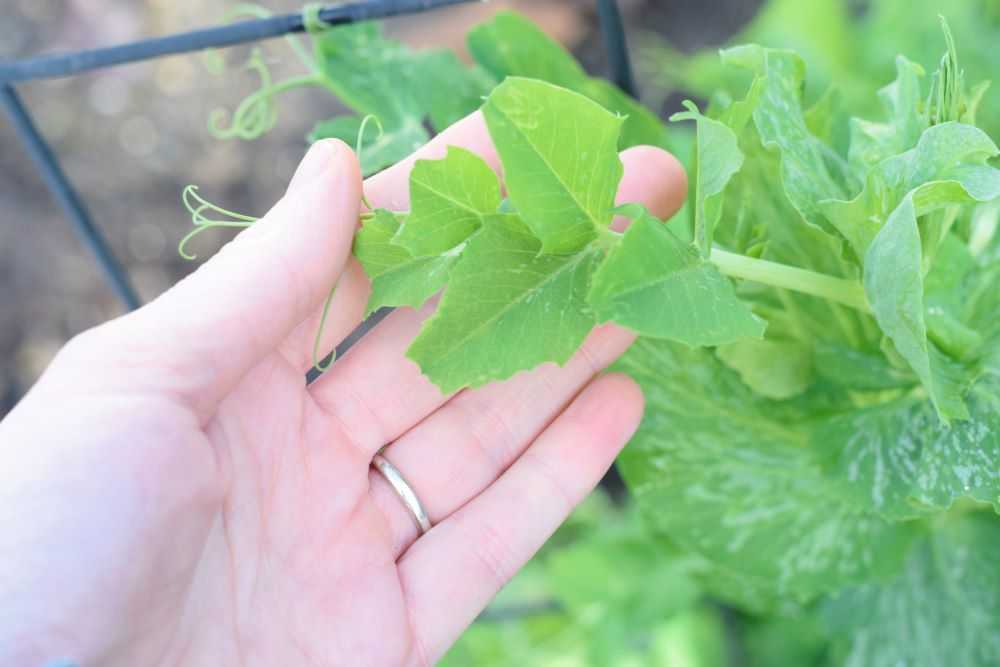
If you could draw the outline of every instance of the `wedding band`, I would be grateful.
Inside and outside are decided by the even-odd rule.
[[[431,523],[429,517],[412,488],[406,481],[398,469],[380,454],[376,454],[373,459],[372,464],[375,468],[389,483],[410,512],[417,525],[421,536],[431,529]]]

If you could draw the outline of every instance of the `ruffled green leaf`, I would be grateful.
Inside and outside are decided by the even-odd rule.
[[[862,174],[870,167],[886,159],[904,152],[914,147],[929,123],[926,112],[923,108],[920,81],[925,72],[922,67],[900,55],[896,59],[897,75],[895,81],[878,92],[888,121],[882,123],[867,121],[857,118],[851,119],[851,140],[849,158],[851,165]]]
[[[948,123],[929,128],[922,135],[914,148],[884,160],[869,172],[864,190],[854,200],[822,202],[822,207],[833,226],[849,241],[859,257],[863,258],[875,236],[907,195],[912,194],[915,215],[922,216],[948,205],[990,201],[1000,196],[1000,171],[986,164],[988,159],[998,154],[998,148],[985,133],[974,127],[957,123]],[[939,232],[935,238],[935,250],[943,235]]]
[[[764,146],[779,153],[781,157],[781,183],[790,202],[806,222],[822,230],[829,230],[829,225],[822,213],[818,202],[828,199],[842,199],[854,188],[854,181],[845,161],[833,150],[824,144],[810,132],[802,107],[802,89],[805,78],[805,64],[796,54],[786,51],[774,50],[752,45],[725,50],[722,54],[723,62],[748,69],[755,73],[763,83],[760,98],[753,113],[755,125]]]
[[[899,576],[885,584],[873,583],[850,589],[827,606],[826,615],[831,631],[842,638],[845,667],[868,667],[876,665],[905,665],[909,667],[983,667],[1000,663],[1000,634],[997,630],[997,620],[1000,616],[1000,569],[996,568],[995,555],[1000,552],[1000,521],[987,513],[972,513],[954,517],[940,525],[917,545]]]
[[[932,406],[927,401],[908,397],[872,407],[854,410],[819,423],[813,435],[813,442],[818,451],[827,452],[829,473],[843,482],[858,499],[888,519],[901,520],[946,510],[958,499],[967,498],[991,504],[1000,512],[1000,395],[1000,378],[983,379],[969,393],[969,414],[967,419],[948,426],[941,424]]]
[[[640,339],[617,366],[640,381],[646,396],[646,412],[641,428],[619,459],[624,477],[652,527],[713,563],[738,586],[742,578],[753,583],[756,594],[805,600],[881,573],[893,573],[903,557],[910,535],[907,525],[889,523],[864,506],[841,494],[838,484],[825,477],[807,444],[809,423],[818,414],[832,407],[822,395],[809,395],[794,401],[772,402],[754,394],[708,350],[687,350],[677,344]]]

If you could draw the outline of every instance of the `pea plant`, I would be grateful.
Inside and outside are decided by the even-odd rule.
[[[323,85],[359,115],[319,123],[310,137],[357,138],[366,173],[402,159],[435,130],[480,107],[503,166],[504,184],[480,157],[453,146],[443,159],[418,161],[410,178],[411,210],[365,213],[353,250],[373,283],[368,312],[387,306],[418,307],[440,292],[442,300],[406,353],[443,392],[481,386],[549,362],[565,363],[595,325],[612,321],[641,335],[618,366],[642,383],[648,402],[643,426],[620,460],[650,554],[683,566],[700,591],[757,619],[809,619],[822,647],[803,658],[792,635],[758,664],[982,666],[1000,664],[1000,520],[1000,173],[995,142],[975,124],[985,86],[968,86],[946,24],[945,53],[934,73],[898,55],[895,80],[877,92],[882,119],[848,118],[832,88],[813,105],[803,104],[806,64],[795,52],[750,45],[723,50],[720,62],[748,81],[740,95],[716,93],[703,112],[690,102],[668,131],[656,116],[609,84],[588,76],[564,50],[519,15],[502,13],[470,33],[471,69],[445,51],[415,52],[385,38],[374,24],[313,31],[313,54],[298,46],[310,74],[287,85],[271,83],[262,65],[263,86],[217,132],[251,138],[274,124],[274,96],[291,85]],[[664,143],[693,124],[696,133],[689,162],[692,187],[687,214],[667,224],[636,203],[615,206],[623,147]],[[218,224],[249,225],[253,221],[192,198],[197,232]],[[623,233],[611,228],[616,215],[632,221]],[[370,115],[379,121],[370,137],[363,119]],[[228,218],[209,222],[207,210]]]

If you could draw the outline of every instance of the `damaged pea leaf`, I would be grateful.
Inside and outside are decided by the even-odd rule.
[[[771,401],[756,394],[708,350],[688,349],[675,343],[641,338],[615,367],[638,379],[646,395],[646,411],[641,428],[619,459],[623,474],[638,504],[653,528],[706,559],[725,577],[737,588],[726,595],[742,600],[742,587],[762,606],[784,597],[804,601],[852,583],[897,570],[912,536],[910,525],[891,523],[843,492],[837,482],[826,478],[812,449],[807,446],[810,422],[818,415],[845,405],[817,391],[789,401]]]
[[[382,307],[408,306],[418,308],[444,287],[451,266],[457,258],[455,254],[432,257],[416,257],[404,248],[393,243],[393,239],[403,223],[405,217],[383,209],[374,211],[374,217],[365,222],[355,237],[353,251],[372,283],[372,290],[365,312],[366,316]]]
[[[364,22],[333,28],[314,34],[314,56],[322,84],[342,102],[356,113],[358,117],[335,118],[319,123],[309,135],[311,141],[334,136],[354,145],[361,117],[376,116],[384,130],[382,136],[365,141],[361,157],[364,175],[371,174],[401,160],[426,143],[430,137],[424,124],[428,119],[435,131],[440,131],[476,109],[495,82],[481,70],[464,66],[452,52],[444,50],[415,51],[399,42],[385,37],[378,23]],[[431,95],[428,91],[437,91],[446,85],[449,95]]]
[[[441,254],[461,244],[480,228],[486,216],[497,212],[502,200],[499,180],[490,167],[478,156],[461,148],[449,147],[445,158],[441,160],[418,160],[410,175],[411,213],[394,241],[419,257]]]
[[[865,289],[880,327],[892,341],[896,350],[910,365],[927,391],[941,419],[946,423],[952,419],[965,419],[968,415],[962,396],[964,388],[963,373],[928,340],[924,309],[924,284],[922,271],[920,238],[912,197],[907,197],[872,242],[865,260]]]
[[[841,199],[855,187],[854,180],[845,160],[811,133],[802,106],[802,91],[805,78],[805,63],[793,52],[748,45],[722,51],[723,63],[748,69],[756,75],[762,87],[759,98],[753,111],[753,120],[761,141],[766,148],[778,152],[781,157],[781,182],[789,201],[808,224],[824,231],[830,231],[830,227],[818,204],[825,199]]]
[[[618,213],[632,219],[632,223],[596,272],[588,299],[600,321],[614,321],[644,335],[674,340],[693,346],[715,346],[750,337],[762,337],[765,326],[737,296],[731,282],[719,273],[716,267],[703,259],[693,247],[679,240],[664,223],[638,204],[618,208]]]
[[[869,505],[882,516],[892,520],[905,520],[948,509],[958,499],[967,498],[992,505],[1000,513],[1000,401],[1000,378],[988,376],[975,385],[968,394],[968,417],[947,427],[939,421],[933,407],[926,401],[907,396],[885,404],[853,410],[820,422],[812,434],[813,446],[827,456],[825,466],[832,477],[843,482],[861,503]]]
[[[546,362],[565,363],[577,349],[596,322],[585,300],[590,277],[599,258],[597,250],[588,250],[569,255],[543,254],[541,243],[517,214],[495,214],[485,219],[482,230],[469,240],[450,275],[449,285],[438,308],[406,353],[445,394],[467,386],[478,386],[493,380],[503,379]]]
[[[950,517],[917,543],[898,576],[885,583],[874,582],[847,589],[824,606],[824,617],[831,633],[839,641],[845,667],[867,667],[871,665],[906,665],[912,667],[981,667],[1000,663],[1000,637],[995,620],[1000,617],[1000,570],[996,567],[995,555],[1000,549],[1000,522],[988,512],[970,512]]]
[[[505,182],[510,200],[532,231],[542,242],[541,251],[547,253],[571,253],[579,251],[593,241],[612,221],[612,209],[623,170],[617,149],[622,120],[584,97],[541,81],[513,77],[499,85],[489,97],[483,109],[486,122],[504,167]]]

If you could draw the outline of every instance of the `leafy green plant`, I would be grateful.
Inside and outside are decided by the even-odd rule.
[[[944,55],[933,75],[901,55],[895,60],[896,79],[870,97],[882,103],[881,121],[848,116],[832,93],[805,100],[806,64],[795,52],[752,45],[723,50],[720,61],[743,86],[715,94],[704,113],[691,103],[674,121],[694,124],[691,200],[685,214],[667,225],[637,204],[616,205],[623,146],[668,141],[660,120],[612,87],[589,78],[570,56],[522,18],[504,13],[469,35],[479,69],[456,72],[456,81],[491,81],[480,107],[503,166],[504,184],[480,157],[453,146],[442,160],[417,161],[410,178],[411,211],[376,210],[365,215],[353,251],[373,282],[368,312],[384,306],[417,307],[444,290],[438,307],[407,353],[445,393],[500,380],[547,362],[564,363],[597,323],[613,321],[642,335],[618,366],[642,383],[648,401],[644,424],[619,461],[647,532],[642,552],[682,566],[683,579],[748,614],[742,634],[753,664],[973,666],[1000,664],[1000,576],[988,561],[1000,545],[1000,199],[996,144],[976,123],[985,103],[984,86],[969,87],[946,25]],[[399,62],[386,69],[384,57],[424,63],[426,56],[387,46],[375,28],[362,26],[315,32],[317,67],[355,110],[378,117],[391,144],[408,123],[435,122],[435,101],[413,93],[394,100]],[[721,638],[717,616],[693,594],[674,632]],[[250,224],[252,220],[196,199],[189,207],[199,228],[211,228],[214,213],[226,227]],[[381,44],[370,66],[343,64],[375,42]],[[569,608],[586,581],[575,580],[558,601]],[[361,120],[351,121],[364,153],[371,148]],[[623,233],[610,225],[617,215],[632,221]],[[783,645],[776,638],[792,631],[800,637]],[[591,554],[576,562],[604,567]],[[614,590],[599,588],[587,604]],[[703,653],[706,666],[724,661]],[[595,652],[592,664],[611,664]]]

